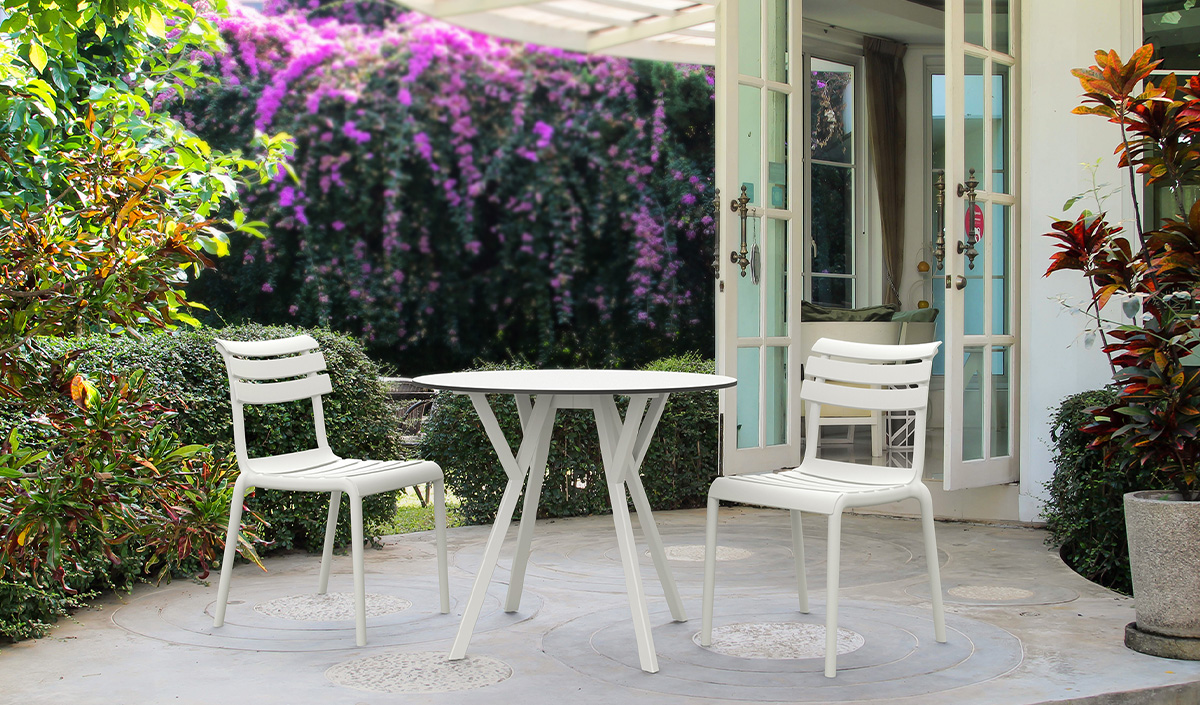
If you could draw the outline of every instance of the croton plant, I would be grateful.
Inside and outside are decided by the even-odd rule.
[[[1200,462],[1200,203],[1195,186],[1200,183],[1200,77],[1193,76],[1182,86],[1175,75],[1153,76],[1160,62],[1153,59],[1153,45],[1146,44],[1125,62],[1114,52],[1096,52],[1096,66],[1073,71],[1085,90],[1084,100],[1074,113],[1102,116],[1120,128],[1120,142],[1115,151],[1129,178],[1135,206],[1134,237],[1099,213],[1083,212],[1074,220],[1058,221],[1047,235],[1058,240],[1047,274],[1063,270],[1079,270],[1091,281],[1091,311],[1100,323],[1101,312],[1113,299],[1121,301],[1135,316],[1135,323],[1105,328],[1103,351],[1108,355],[1120,393],[1115,404],[1094,410],[1094,420],[1085,430],[1096,435],[1093,445],[1105,449],[1108,458],[1122,457],[1160,472],[1188,502],[1200,500],[1200,482],[1196,481]],[[1170,213],[1158,222],[1144,226],[1138,198],[1137,174],[1142,176],[1147,186],[1168,191]]]

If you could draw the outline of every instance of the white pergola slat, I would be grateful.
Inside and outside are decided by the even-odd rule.
[[[693,0],[397,0],[408,7],[459,26],[495,36],[585,53],[601,52],[612,55],[673,62],[712,65],[716,59],[715,0],[700,3]]]

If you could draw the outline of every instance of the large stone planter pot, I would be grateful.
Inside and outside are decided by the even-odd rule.
[[[1125,643],[1130,648],[1150,655],[1200,661],[1200,502],[1181,502],[1179,494],[1165,491],[1142,491],[1125,494],[1124,503],[1136,614],[1136,622],[1127,625]]]

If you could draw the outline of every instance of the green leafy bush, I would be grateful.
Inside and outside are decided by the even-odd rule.
[[[1088,579],[1125,594],[1132,592],[1123,503],[1123,497],[1126,492],[1169,487],[1152,469],[1137,463],[1126,463],[1121,456],[1105,460],[1105,449],[1088,447],[1097,437],[1081,430],[1093,421],[1092,409],[1108,407],[1118,398],[1113,388],[1077,393],[1064,399],[1052,416],[1050,433],[1053,446],[1055,473],[1046,486],[1049,496],[1042,513],[1051,535],[1047,542],[1062,547],[1062,557],[1069,566]]]
[[[708,486],[717,475],[717,392],[678,394],[670,397],[642,466],[643,481],[652,507],[660,510],[705,506]],[[432,413],[426,421],[419,451],[421,456],[439,463],[444,469],[449,490],[461,500],[460,512],[466,524],[488,523],[494,520],[507,480],[468,396],[442,392],[436,399]],[[560,410],[555,423],[538,515],[545,518],[608,513],[610,508],[594,419],[591,410]],[[498,421],[514,450],[520,438],[518,413],[511,395],[491,399]],[[712,373],[713,363],[694,355],[661,359],[645,369]],[[529,364],[483,365],[479,369],[520,369]],[[624,413],[627,400],[617,403]]]
[[[85,342],[92,348],[80,358],[82,367],[144,368],[163,394],[177,397],[187,410],[174,420],[179,433],[187,442],[212,446],[217,455],[233,451],[232,421],[227,376],[212,339],[264,340],[306,333],[318,340],[333,383],[333,392],[324,399],[325,422],[332,449],[344,457],[391,459],[406,456],[397,421],[397,410],[379,381],[380,371],[352,338],[325,330],[248,324],[222,328],[152,334],[143,340],[91,338]],[[264,520],[263,536],[274,548],[319,551],[322,545],[328,500],[325,494],[258,489],[245,505]],[[247,408],[247,443],[252,455],[279,454],[315,446],[310,403],[306,400],[289,404]],[[364,530],[368,536],[377,536],[380,528],[393,519],[397,492],[387,492],[363,498]],[[349,540],[349,504],[344,495],[337,536],[340,544]]]

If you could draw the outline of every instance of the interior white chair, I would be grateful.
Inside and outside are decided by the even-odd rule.
[[[931,496],[922,479],[925,451],[926,415],[932,361],[941,343],[886,345],[849,342],[825,338],[815,342],[805,368],[805,379],[799,396],[806,405],[807,437],[815,438],[821,423],[821,406],[826,404],[881,412],[910,410],[915,416],[915,444],[911,468],[887,467],[819,458],[817,443],[807,443],[801,466],[783,472],[725,476],[713,481],[708,498],[701,644],[710,647],[712,636],[718,506],[721,500],[790,510],[795,565],[801,612],[809,612],[801,517],[804,511],[828,515],[827,598],[825,661],[825,676],[834,678],[836,671],[841,514],[844,509],[884,504],[914,497],[920,505],[936,642],[946,641]]]
[[[356,628],[356,642],[360,647],[366,644],[366,623],[363,543],[362,496],[432,482],[438,559],[441,613],[449,613],[448,573],[443,472],[436,463],[422,460],[390,461],[343,459],[333,452],[327,439],[321,396],[333,390],[317,341],[308,334],[276,340],[243,342],[216,339],[215,344],[224,359],[229,379],[236,453],[240,474],[235,484],[213,626],[223,626],[240,527],[244,496],[250,487],[269,489],[331,493],[320,573],[318,595],[327,593],[341,493],[346,492],[350,499]],[[250,457],[247,448],[243,406],[291,402],[311,398],[317,448],[274,456]]]

